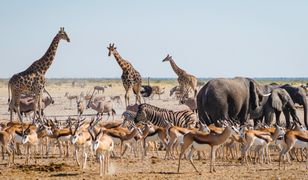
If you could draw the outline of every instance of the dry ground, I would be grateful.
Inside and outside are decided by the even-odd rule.
[[[188,161],[184,160],[182,162],[180,174],[176,173],[178,160],[163,160],[164,152],[161,151],[158,158],[155,153],[152,153],[143,160],[131,156],[127,156],[121,160],[117,158],[111,160],[111,173],[103,178],[110,179],[308,179],[308,172],[305,168],[305,162],[293,162],[292,165],[287,164],[287,170],[278,170],[277,152],[273,152],[272,159],[275,159],[271,164],[267,165],[262,164],[252,165],[248,168],[235,161],[217,160],[217,173],[209,173],[209,162],[208,157],[203,160],[195,160],[196,166],[202,171],[202,175],[195,173],[193,168]],[[41,159],[37,156],[37,165],[34,165],[34,160],[31,161],[30,165],[25,166],[23,157],[17,157],[16,164],[10,168],[6,167],[6,160],[0,160],[0,179],[90,179],[100,179],[98,171],[99,164],[92,158],[84,172],[78,167],[72,157],[67,159],[58,157],[58,154],[54,154],[50,159]],[[123,99],[124,90],[120,82],[86,82],[86,86],[82,88],[77,85],[73,88],[71,82],[65,82],[57,81],[48,83],[47,89],[54,98],[57,103],[47,108],[45,112],[47,116],[59,116],[58,119],[64,119],[69,115],[76,115],[76,105],[73,101],[73,106],[69,108],[69,102],[64,96],[65,92],[78,95],[82,92],[92,91],[93,86],[98,85],[104,85],[112,83],[114,87],[106,90],[105,95],[121,95],[124,105],[124,97]],[[183,105],[179,105],[175,99],[169,97],[169,89],[177,84],[173,81],[169,81],[151,85],[160,85],[166,88],[165,93],[159,101],[156,96],[154,100],[148,102],[155,105],[176,110],[187,108]],[[5,83],[0,83],[0,119],[4,121],[8,120],[7,103],[7,87]],[[116,119],[120,121],[120,114],[124,111],[124,107],[120,105],[116,107],[117,115]],[[93,110],[86,110],[85,114],[94,114]],[[300,108],[298,112],[301,118],[304,117]],[[134,96],[130,98],[134,103]]]

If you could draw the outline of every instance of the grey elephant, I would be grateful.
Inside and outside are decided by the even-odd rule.
[[[305,89],[301,87],[296,87],[289,84],[284,84],[286,85],[272,85],[270,86],[272,89],[279,88],[285,89],[288,93],[292,99],[294,103],[298,104],[302,106],[303,106],[304,116],[304,121],[306,128],[308,128],[307,113],[308,104],[307,100],[306,93]],[[287,121],[289,121],[290,117],[290,112],[286,111],[284,114],[286,118]]]
[[[298,117],[296,113],[296,109],[293,101],[289,94],[285,89],[281,88],[277,88],[273,89],[270,96],[269,97],[267,102],[264,107],[265,123],[270,126],[273,120],[273,116],[275,113],[276,119],[276,124],[280,125],[280,116],[281,112],[283,112],[285,116],[286,120],[286,127],[289,128],[291,127],[290,119],[289,114],[291,115],[294,122],[301,125],[301,124]]]
[[[234,78],[220,78],[211,80],[206,84],[202,87],[197,96],[197,106],[199,118],[202,122],[208,125],[216,122],[220,120],[227,120],[238,121],[242,124],[244,124],[248,118],[250,112],[257,109],[261,105],[263,98],[270,95],[271,89],[264,86],[260,85],[252,79],[248,78],[240,77]]]
[[[304,121],[306,128],[308,128],[307,113],[308,104],[306,96],[306,91],[301,87],[295,87],[288,84],[280,86],[280,88],[285,89],[289,94],[293,101],[293,102],[303,106],[304,114]],[[286,118],[289,118],[289,116],[288,114],[284,114],[287,116]]]

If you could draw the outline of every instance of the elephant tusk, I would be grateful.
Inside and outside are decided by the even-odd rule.
[[[263,97],[266,97],[271,95],[271,93],[267,93],[269,94],[262,94]]]

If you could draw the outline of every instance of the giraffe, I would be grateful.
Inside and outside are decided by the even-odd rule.
[[[22,117],[20,113],[20,98],[21,94],[25,94],[30,93],[35,95],[34,100],[38,107],[36,105],[34,111],[35,112],[37,107],[38,109],[40,119],[41,117],[41,100],[46,80],[45,79],[45,74],[48,69],[52,63],[55,56],[58,45],[61,39],[63,39],[70,43],[70,40],[63,28],[65,27],[61,27],[59,31],[53,40],[46,52],[42,57],[31,64],[26,70],[19,73],[13,75],[10,79],[8,85],[8,98],[10,109],[10,122],[13,118],[13,111],[16,111],[21,122],[22,122]],[[35,119],[36,113],[34,113],[34,117]],[[10,99],[10,95],[13,97]]]
[[[123,59],[118,52],[115,47],[114,44],[109,44],[109,47],[106,48],[109,50],[108,56],[110,56],[113,54],[116,60],[121,68],[123,72],[121,77],[124,88],[126,92],[125,93],[125,100],[126,108],[129,104],[129,93],[132,89],[136,97],[136,104],[138,101],[140,105],[141,103],[141,99],[140,92],[142,81],[142,79],[140,73],[133,67],[131,63],[126,60]]]
[[[170,61],[171,66],[176,74],[177,74],[178,78],[177,79],[180,86],[180,91],[182,96],[181,99],[182,99],[186,96],[188,96],[188,93],[191,87],[192,91],[193,89],[194,94],[194,98],[196,97],[197,93],[197,78],[194,76],[190,74],[189,74],[184,70],[177,66],[172,57],[168,54],[166,58],[164,58],[162,62]]]

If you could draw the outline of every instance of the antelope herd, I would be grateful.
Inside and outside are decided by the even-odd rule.
[[[150,103],[141,103],[141,96],[153,100],[156,94],[160,100],[167,88],[158,86],[149,86],[142,85],[142,77],[132,64],[121,56],[114,44],[108,44],[108,57],[113,55],[123,72],[121,78],[125,92],[125,109],[120,120],[114,120],[116,104],[123,107],[121,96],[114,94],[110,97],[104,96],[105,90],[112,89],[113,85],[101,86],[95,86],[92,93],[73,94],[68,92],[63,96],[70,101],[70,109],[75,99],[77,108],[77,116],[67,118],[63,121],[47,117],[43,112],[46,107],[54,102],[51,96],[43,99],[43,91],[45,87],[45,74],[52,63],[60,40],[71,41],[62,26],[45,54],[24,71],[13,75],[8,84],[10,121],[1,123],[0,142],[2,149],[2,160],[7,162],[9,168],[15,161],[15,155],[25,156],[25,164],[38,163],[39,158],[35,154],[40,153],[41,159],[48,158],[58,149],[59,158],[74,158],[82,170],[89,170],[86,162],[98,160],[99,164],[99,174],[102,176],[109,172],[110,161],[117,157],[121,159],[129,154],[146,161],[146,158],[153,148],[157,157],[164,158],[164,163],[169,163],[173,159],[179,158],[177,172],[180,172],[181,160],[187,157],[195,170],[201,174],[201,167],[197,167],[193,162],[197,154],[199,159],[206,158],[206,154],[210,154],[210,172],[216,172],[215,162],[217,157],[223,160],[240,160],[242,164],[248,166],[252,163],[266,163],[276,166],[273,160],[273,153],[279,154],[279,170],[282,161],[286,169],[285,161],[291,162],[298,158],[297,149],[305,153],[301,160],[306,159],[306,167],[308,168],[307,146],[308,140],[308,131],[301,126],[301,122],[295,111],[294,102],[304,106],[304,123],[308,127],[306,94],[303,101],[297,101],[297,92],[303,91],[297,87],[270,85],[266,86],[260,85],[250,78],[241,78],[227,79],[219,78],[204,85],[198,93],[197,78],[179,67],[169,54],[162,62],[169,61],[172,68],[178,77],[177,79],[179,86],[173,87],[170,91],[170,96],[174,95],[180,104],[184,104],[189,107],[185,110],[173,111],[173,107],[167,108],[162,108],[163,99],[159,107],[155,106]],[[287,128],[280,127],[279,116],[283,110],[287,121]],[[272,116],[276,113],[276,125],[272,126],[271,121],[263,122],[264,116]],[[281,100],[281,94],[275,93],[275,89],[285,88],[284,92],[291,95]],[[33,118],[28,122],[24,122],[22,115],[33,111]],[[95,110],[98,114],[87,117],[83,114],[87,108]],[[133,106],[130,102],[130,90],[135,94],[136,100]],[[248,122],[249,118],[259,120],[252,127]],[[259,111],[261,115],[255,118],[251,115],[253,110]],[[20,122],[13,122],[14,111],[18,116]],[[267,105],[270,110],[265,114],[262,104]],[[104,113],[108,113],[108,118],[105,122],[102,117]],[[159,149],[166,152],[164,157],[160,157]],[[293,122],[288,118],[291,112]],[[70,154],[73,147],[74,155]],[[111,114],[113,120],[108,120]],[[80,163],[80,149],[82,158]],[[269,97],[269,102],[264,102]],[[31,97],[23,97],[30,94]]]
[[[25,165],[34,162],[36,164],[39,159],[34,157],[39,151],[41,158],[48,158],[52,150],[58,147],[58,153],[61,158],[65,153],[65,158],[74,158],[77,166],[84,170],[87,169],[87,162],[94,157],[98,158],[99,166],[99,173],[101,176],[108,173],[110,161],[114,158],[118,157],[120,158],[131,153],[135,157],[141,157],[144,161],[148,154],[151,146],[153,146],[155,155],[159,157],[157,146],[160,144],[165,151],[164,159],[167,164],[170,159],[178,159],[178,167],[177,172],[180,172],[181,160],[185,157],[189,160],[195,170],[201,174],[200,167],[198,168],[194,163],[197,154],[200,158],[208,153],[210,157],[210,172],[216,172],[215,161],[217,156],[222,159],[232,159],[236,160],[241,159],[242,164],[248,166],[252,163],[265,163],[274,165],[271,154],[278,151],[279,157],[279,168],[282,161],[285,169],[285,160],[298,159],[298,154],[291,150],[295,148],[300,150],[306,152],[308,136],[307,132],[303,127],[297,126],[290,129],[286,129],[279,126],[269,127],[262,126],[257,129],[253,129],[248,125],[241,126],[231,121],[221,121],[216,126],[212,124],[208,126],[200,122],[194,115],[185,110],[175,112],[165,109],[163,109],[147,104],[136,105],[136,108],[129,108],[122,115],[123,121],[103,121],[102,114],[98,114],[89,119],[85,118],[81,114],[76,118],[69,117],[63,122],[52,119],[43,118],[42,120],[37,119],[30,123],[9,122],[1,124],[0,141],[2,148],[2,159],[5,160],[5,153],[8,154],[7,161],[9,166],[13,164],[15,155],[25,155]],[[80,162],[80,149],[81,151],[82,160]],[[73,155],[69,152],[74,149]]]

